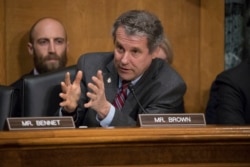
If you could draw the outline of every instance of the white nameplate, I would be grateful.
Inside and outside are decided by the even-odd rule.
[[[32,130],[51,129],[64,129],[75,128],[75,125],[72,117],[15,117],[11,118],[7,118],[6,120],[7,130]]]
[[[185,113],[181,114],[139,114],[139,122],[141,127],[151,127],[170,126],[202,126],[206,125],[205,118],[203,113]]]

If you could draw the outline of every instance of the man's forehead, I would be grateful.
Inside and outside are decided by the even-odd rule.
[[[44,30],[35,30],[32,35],[33,35],[33,38],[36,39],[66,39],[66,34],[63,32],[62,31],[48,30],[42,29]]]
[[[117,34],[115,42],[116,45],[120,45],[124,47],[128,47],[139,48],[143,46],[147,47],[147,38],[145,36],[131,35]]]
[[[66,33],[62,25],[56,22],[51,22],[52,21],[48,22],[42,22],[37,24],[34,28],[33,32],[33,36],[39,36],[50,37],[52,36],[57,37],[55,36],[60,37],[65,37],[66,35]]]

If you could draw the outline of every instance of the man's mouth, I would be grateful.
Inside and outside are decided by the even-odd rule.
[[[125,73],[129,71],[129,69],[124,68],[120,67],[120,69],[119,67],[120,71]]]

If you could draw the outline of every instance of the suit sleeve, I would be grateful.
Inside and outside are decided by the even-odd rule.
[[[219,124],[245,124],[244,115],[243,101],[244,101],[240,88],[237,85],[237,81],[234,81],[230,79],[226,76],[219,76],[216,81],[217,87],[218,87],[217,94],[217,101],[215,105],[215,113],[217,120],[215,121]]]

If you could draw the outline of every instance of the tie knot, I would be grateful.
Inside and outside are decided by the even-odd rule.
[[[122,82],[122,89],[127,89],[128,85],[129,85],[130,81],[124,80]]]
[[[130,81],[124,80],[122,80],[122,84],[126,84],[130,83]]]

